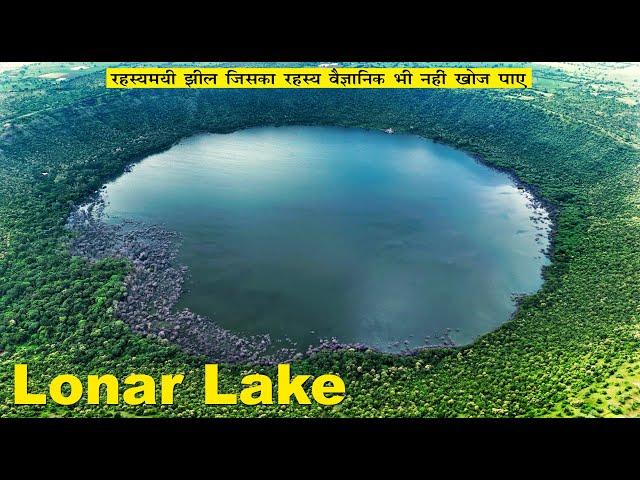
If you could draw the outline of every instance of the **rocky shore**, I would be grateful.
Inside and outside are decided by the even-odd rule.
[[[180,247],[180,236],[155,225],[150,226],[128,220],[114,223],[104,222],[104,201],[98,193],[90,202],[76,209],[69,217],[68,226],[76,234],[71,245],[71,254],[85,258],[90,261],[98,261],[105,258],[123,258],[130,262],[132,268],[124,280],[126,290],[116,307],[116,315],[128,324],[133,331],[141,335],[173,343],[192,354],[205,356],[208,361],[219,363],[246,363],[273,364],[298,359],[321,351],[347,349],[365,351],[372,348],[363,344],[347,344],[339,342],[336,338],[322,339],[305,351],[298,350],[291,341],[275,341],[267,334],[255,336],[242,336],[221,327],[215,320],[195,313],[188,309],[177,310],[176,306],[183,290],[188,267],[178,265],[176,258]],[[423,347],[450,347],[455,345],[448,332],[444,333],[435,345],[427,344]],[[409,349],[408,341],[398,342],[393,347],[398,353],[407,354],[415,353],[418,349]]]

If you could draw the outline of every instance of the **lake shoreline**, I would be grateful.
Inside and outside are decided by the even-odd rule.
[[[447,331],[441,338],[443,343],[403,350],[398,352],[388,352],[362,344],[341,343],[334,339],[320,341],[319,345],[311,347],[304,353],[287,347],[276,349],[276,353],[267,353],[274,345],[268,336],[260,338],[242,337],[216,325],[206,337],[225,344],[224,353],[219,349],[212,350],[201,342],[194,341],[193,331],[189,340],[177,330],[169,333],[163,329],[159,329],[158,324],[166,323],[166,318],[144,329],[140,313],[130,309],[131,301],[126,299],[118,312],[119,317],[125,316],[133,330],[148,336],[175,343],[190,353],[207,356],[211,360],[234,363],[243,362],[253,362],[270,364],[303,358],[319,351],[346,349],[362,351],[371,350],[393,355],[410,355],[427,348],[456,348]],[[134,302],[153,303],[158,300],[153,277],[148,275],[149,270],[167,272],[166,258],[175,258],[171,249],[175,247],[159,241],[160,248],[154,253],[147,252],[146,258],[140,258],[140,249],[131,247],[115,249],[104,238],[111,236],[112,240],[121,241],[123,232],[115,233],[113,229],[100,220],[94,223],[89,222],[90,229],[77,228],[88,219],[79,217],[69,222],[85,243],[82,248],[73,247],[73,253],[92,260],[114,256],[127,259],[132,263],[134,272],[139,268],[138,277],[126,277],[125,284],[128,298],[133,285],[136,292],[145,292],[142,299],[138,296]],[[461,151],[488,168],[507,174],[516,186],[529,194],[534,207],[542,207],[547,213],[551,226],[548,236],[549,243],[544,255],[552,261],[557,212],[556,207],[539,195],[536,187],[522,182],[514,172],[492,164],[479,155],[461,149]],[[181,321],[193,324],[196,332],[206,331],[205,321],[215,325],[215,321],[195,314],[186,309],[181,312],[171,311],[182,294],[186,267],[180,266],[180,275],[171,274],[175,284],[167,288],[161,295],[174,300],[168,311],[165,304],[161,310],[176,328],[181,323],[171,316],[178,314]],[[198,131],[172,142],[167,146],[137,156],[135,161],[128,163],[118,177],[130,171],[134,165],[151,155],[167,151],[187,138],[208,133],[218,134],[222,132]],[[100,209],[101,193],[99,189],[90,200],[70,215],[70,220],[83,208],[93,211]],[[127,234],[134,235],[133,243],[149,244],[144,235],[150,233],[149,228],[140,226],[137,234],[135,229]],[[454,145],[430,139],[412,132],[397,132],[410,135],[459,149]],[[163,238],[171,238],[175,233],[160,229],[153,234]],[[511,319],[518,313],[520,302],[516,300]],[[234,352],[232,348],[227,348],[230,342],[236,342],[239,352]],[[244,128],[230,130],[227,134],[261,126],[252,126]],[[467,345],[473,345],[477,338]],[[299,125],[295,126],[318,126],[314,125]],[[281,127],[294,125],[276,125]],[[544,265],[542,274],[544,282]]]

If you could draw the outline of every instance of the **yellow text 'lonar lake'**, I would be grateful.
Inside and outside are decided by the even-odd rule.
[[[531,88],[533,80],[531,68],[322,68],[172,68],[107,68],[106,73],[106,87],[128,89],[155,88],[273,88],[277,89],[290,88],[297,89],[306,88],[446,88],[497,89]]]

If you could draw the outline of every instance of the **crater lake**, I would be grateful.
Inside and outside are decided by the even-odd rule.
[[[269,333],[273,339],[291,338],[301,348],[333,336],[344,343],[361,342],[386,351],[437,343],[447,331],[458,344],[467,343],[507,321],[516,309],[513,294],[533,293],[542,285],[541,268],[548,261],[542,251],[548,247],[550,222],[546,211],[535,204],[530,194],[518,188],[509,176],[481,164],[462,151],[416,136],[346,128],[297,126],[253,128],[228,134],[200,134],[186,138],[166,151],[148,157],[104,188],[108,221],[134,220],[159,225],[182,234],[179,262],[190,269],[180,304],[232,331],[248,335]]]

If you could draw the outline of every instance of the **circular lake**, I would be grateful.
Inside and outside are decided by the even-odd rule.
[[[191,270],[180,305],[211,318],[224,327],[243,334],[269,333],[274,339],[289,337],[302,347],[332,336],[343,342],[362,342],[386,350],[435,342],[449,328],[454,341],[464,344],[506,322],[515,309],[513,294],[532,293],[541,286],[541,266],[548,261],[541,251],[547,247],[550,224],[546,211],[533,207],[530,195],[519,189],[508,176],[480,164],[465,153],[416,136],[334,127],[272,127],[248,129],[230,134],[203,134],[184,139],[167,151],[148,157],[105,188],[109,221],[132,219],[160,225],[183,234],[180,261]]]

